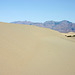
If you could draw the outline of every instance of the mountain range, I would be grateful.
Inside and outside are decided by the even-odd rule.
[[[64,20],[62,21],[47,21],[43,23],[36,22],[26,21],[15,21],[10,23],[20,24],[31,25],[33,25],[41,27],[49,28],[63,33],[74,32],[75,32],[75,23],[69,22],[71,21]]]

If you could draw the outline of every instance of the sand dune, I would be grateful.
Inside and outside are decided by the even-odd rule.
[[[73,38],[71,38],[69,39],[60,33],[56,31],[51,30],[46,28],[39,27],[26,25],[25,26],[18,24],[12,24],[4,23],[0,23],[0,75],[75,75],[75,39]]]

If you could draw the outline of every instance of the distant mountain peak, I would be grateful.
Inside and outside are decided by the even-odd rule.
[[[71,22],[66,20],[62,20],[64,21],[60,21],[62,22],[69,23],[73,23]]]

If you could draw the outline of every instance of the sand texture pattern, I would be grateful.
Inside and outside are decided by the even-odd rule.
[[[45,28],[35,26],[31,25],[24,25],[16,24],[4,23],[0,23],[0,75],[75,75],[75,38],[70,37],[66,37],[60,33],[56,31]]]

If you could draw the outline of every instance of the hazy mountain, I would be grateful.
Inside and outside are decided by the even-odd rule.
[[[75,23],[69,22],[71,21],[64,20],[62,21],[58,21],[60,22],[54,21],[47,21],[43,23],[37,23],[29,21],[18,21],[12,22],[10,23],[20,24],[33,25],[41,27],[49,28],[57,31],[65,33],[70,32],[75,32]]]

